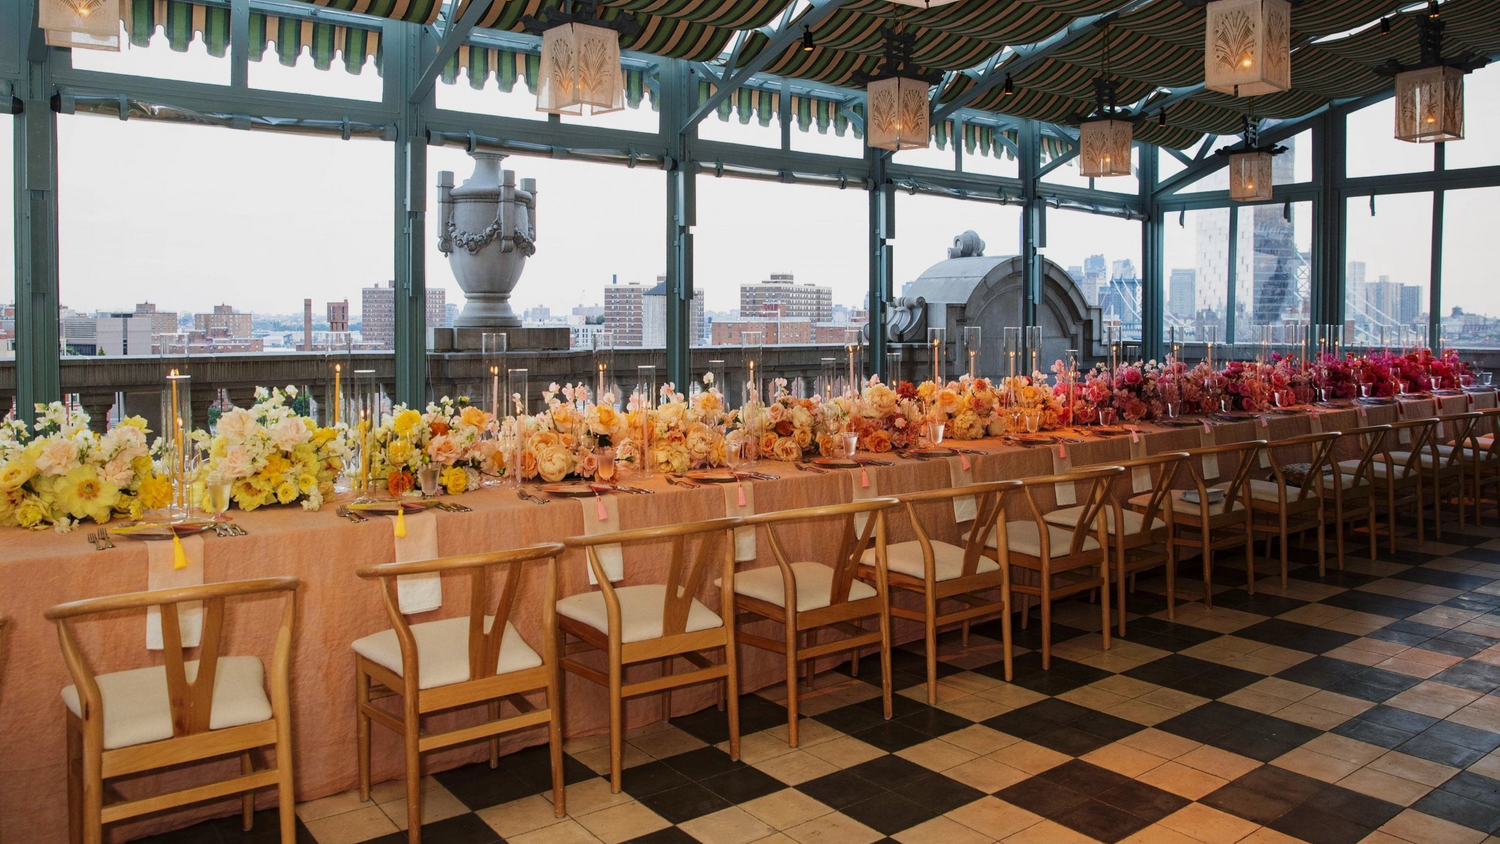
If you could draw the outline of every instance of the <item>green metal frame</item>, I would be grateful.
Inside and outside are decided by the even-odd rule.
[[[426,400],[425,280],[427,147],[459,138],[521,154],[662,165],[667,199],[667,379],[684,385],[689,379],[696,182],[701,173],[866,189],[869,196],[870,357],[873,371],[884,373],[886,361],[885,306],[894,292],[893,263],[897,186],[965,199],[1020,205],[1025,278],[1023,323],[1036,324],[1048,205],[1078,205],[1142,220],[1143,348],[1148,355],[1161,353],[1164,301],[1164,225],[1167,215],[1194,208],[1235,207],[1224,192],[1185,194],[1180,189],[1222,165],[1222,156],[1172,154],[1188,168],[1160,179],[1154,148],[1144,147],[1137,194],[1050,184],[1042,179],[1077,153],[1041,162],[1041,137],[1075,139],[1068,128],[976,111],[956,102],[937,109],[937,118],[955,120],[953,170],[899,165],[884,151],[868,150],[859,158],[793,151],[789,96],[797,91],[844,98],[844,114],[856,119],[857,94],[812,83],[766,76],[751,62],[725,78],[708,65],[628,52],[624,59],[636,67],[652,67],[660,117],[657,132],[613,130],[575,123],[510,118],[440,109],[434,93],[437,69],[462,43],[534,50],[536,38],[471,30],[480,11],[429,28],[280,0],[211,0],[231,10],[230,85],[211,85],[75,69],[69,51],[44,46],[34,24],[36,0],[0,3],[0,94],[13,93],[24,107],[15,118],[15,210],[18,394],[23,415],[35,403],[60,397],[58,320],[57,113],[78,110],[118,115],[130,101],[172,106],[209,116],[212,122],[239,128],[269,129],[267,118],[298,122],[297,131],[380,137],[393,143],[397,399],[414,404]],[[1434,338],[1440,297],[1443,190],[1500,185],[1500,166],[1448,171],[1439,152],[1433,172],[1350,178],[1345,173],[1346,113],[1390,96],[1390,92],[1332,103],[1307,116],[1274,124],[1260,134],[1271,143],[1312,129],[1314,161],[1312,182],[1276,187],[1273,202],[1311,201],[1314,215],[1313,309],[1317,321],[1337,322],[1343,314],[1345,204],[1350,196],[1434,191],[1431,299]],[[387,62],[380,102],[259,90],[248,85],[248,25],[251,8],[379,30]],[[721,96],[744,84],[782,97],[779,150],[699,139],[696,126],[715,104],[697,102],[698,82],[713,82]],[[965,172],[961,127],[968,123],[1016,130],[1019,171],[1015,178]],[[1070,29],[1021,50],[1044,51],[1079,33]],[[989,85],[995,61],[962,72]],[[771,39],[796,38],[800,33],[778,25],[764,30]],[[818,0],[812,6],[827,15],[842,3]]]

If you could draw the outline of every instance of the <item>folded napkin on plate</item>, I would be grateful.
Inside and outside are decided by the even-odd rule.
[[[174,542],[152,541],[145,542],[148,554],[148,589],[152,591],[203,585],[204,541],[202,535],[191,535]],[[201,602],[177,604],[180,633],[183,647],[197,647],[201,641],[203,610]],[[149,650],[162,650],[164,645],[159,607],[150,607],[147,614],[146,645]],[[178,550],[188,563],[184,568],[176,564]]]
[[[615,496],[598,495],[596,500],[580,498],[583,513],[584,535],[591,536],[617,532],[621,529],[618,511],[618,501]],[[595,552],[607,577],[612,582],[623,580],[623,551],[619,544],[596,546]],[[587,567],[589,584],[597,586],[597,579],[592,566]]]
[[[972,465],[965,465],[969,462],[961,457],[947,459],[950,472],[950,482],[954,488],[974,484]],[[956,522],[961,523],[974,520],[977,516],[977,502],[975,496],[962,496],[953,499],[954,514]]]
[[[1067,451],[1066,444],[1058,443],[1056,449],[1052,451],[1053,474],[1065,474],[1072,471],[1073,465],[1070,453]],[[1076,505],[1076,496],[1075,483],[1061,483],[1054,486],[1057,505],[1061,507],[1070,507]]]
[[[734,484],[722,484],[725,503],[725,512],[727,517],[748,517],[756,514],[754,492],[753,486],[740,481]],[[757,557],[756,530],[755,526],[736,528],[735,533],[735,562],[753,562]]]
[[[436,514],[424,511],[401,518],[400,523],[405,528],[404,535],[398,531],[395,535],[395,562],[418,562],[439,558]],[[397,580],[398,605],[403,614],[413,614],[435,610],[442,606],[441,574],[436,571],[421,574],[401,576]]]

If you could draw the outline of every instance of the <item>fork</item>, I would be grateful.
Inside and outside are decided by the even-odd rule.
[[[106,550],[102,543],[101,543],[97,532],[91,531],[86,534],[87,541],[94,545],[96,551],[101,551]]]
[[[799,461],[794,464],[800,470],[817,474],[827,474],[826,470],[813,466],[804,462]]]
[[[543,505],[550,504],[552,500],[539,497],[528,493],[523,489],[518,489],[517,494],[520,499],[534,504]]]
[[[99,540],[103,543],[105,550],[113,549],[116,547],[111,538],[109,537],[107,529],[101,528],[98,533]]]

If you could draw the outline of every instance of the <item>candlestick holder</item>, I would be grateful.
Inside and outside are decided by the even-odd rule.
[[[744,377],[742,381],[741,406],[756,404],[762,401],[764,371],[761,365],[764,349],[764,333],[760,331],[743,331],[741,335],[741,346]]]
[[[979,378],[978,359],[981,349],[982,333],[981,326],[964,326],[963,331],[963,340],[967,366],[968,377],[972,380]]]
[[[1025,328],[1027,340],[1026,344],[1030,359],[1030,366],[1026,375],[1032,379],[1036,379],[1040,370],[1040,357],[1043,339],[1043,334],[1041,326],[1029,326]]]
[[[638,365],[637,370],[637,383],[635,400],[633,409],[639,413],[638,437],[639,469],[645,478],[653,475],[650,458],[651,440],[650,436],[651,428],[650,417],[656,405],[657,390],[656,381],[656,368],[652,365]]]
[[[945,327],[927,328],[927,345],[929,353],[931,366],[931,373],[930,380],[940,388],[946,384],[946,356],[947,344]]]
[[[612,390],[615,350],[615,340],[614,331],[602,330],[594,333],[591,342],[595,375],[593,388],[595,405],[611,404],[618,399],[610,395]]]
[[[191,441],[192,422],[191,407],[191,376],[181,373],[175,368],[168,371],[162,395],[162,460],[173,488],[173,497],[168,511],[173,522],[187,518],[191,511],[191,471],[195,466],[195,450]]]
[[[858,397],[864,380],[864,344],[862,328],[852,327],[845,331],[845,347],[847,370],[845,393],[852,397]]]
[[[1007,326],[1002,328],[1002,346],[1007,362],[1007,370],[1006,375],[1007,379],[1016,377],[1018,363],[1023,362],[1022,329],[1017,326]]]

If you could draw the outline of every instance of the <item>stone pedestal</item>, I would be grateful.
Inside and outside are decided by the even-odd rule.
[[[507,335],[507,353],[538,351],[567,351],[571,345],[571,331],[566,327],[538,327],[533,328],[483,329],[459,328],[428,328],[427,333],[427,346],[429,353],[482,352],[482,334],[499,332]]]

